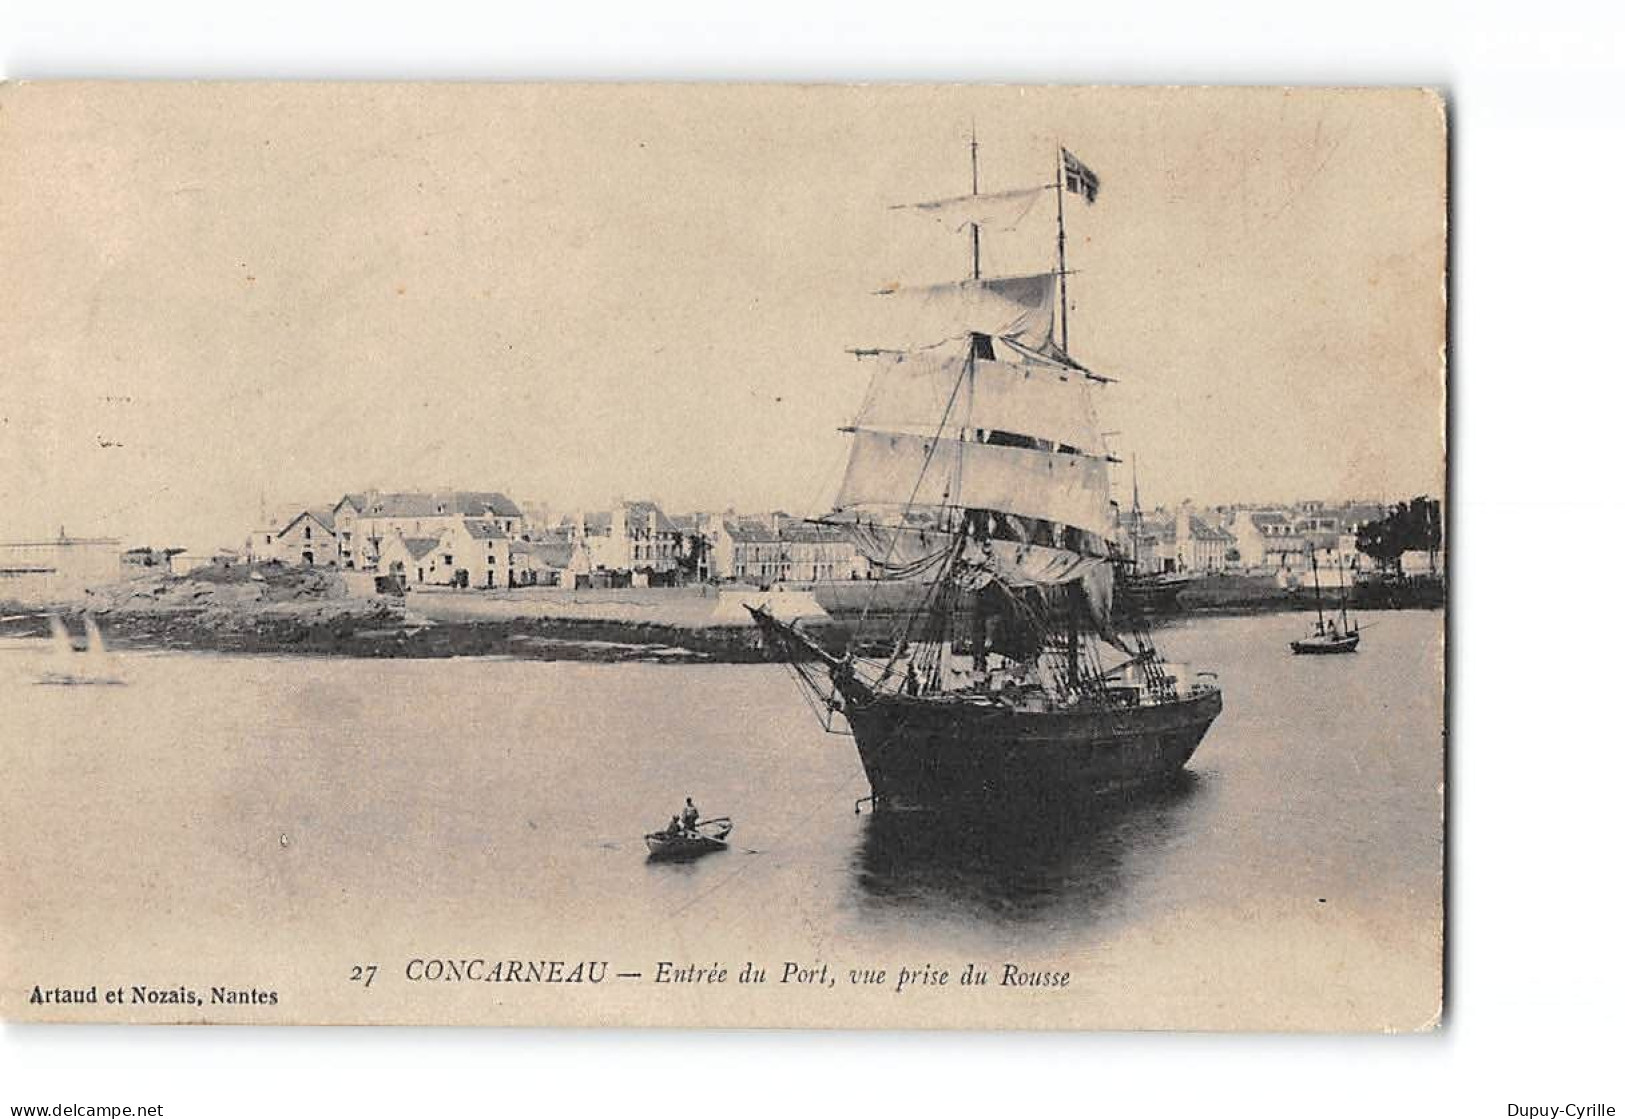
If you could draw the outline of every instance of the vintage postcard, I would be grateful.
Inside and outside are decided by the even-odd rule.
[[[658,85],[23,83],[0,87],[0,669],[0,1011],[11,1021],[1410,1031],[1436,1027],[1442,1008],[1444,748],[1446,111],[1437,93],[1414,89]]]

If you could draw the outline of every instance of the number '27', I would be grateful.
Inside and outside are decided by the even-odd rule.
[[[360,982],[365,987],[369,987],[377,973],[378,967],[375,963],[366,965],[353,965],[349,976],[350,982]]]

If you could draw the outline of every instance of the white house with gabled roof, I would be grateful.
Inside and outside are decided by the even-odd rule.
[[[518,539],[524,531],[525,516],[519,506],[503,493],[480,491],[412,492],[384,492],[371,490],[344,494],[331,510],[343,566],[367,570],[378,566],[382,545],[395,536],[428,537],[472,519],[495,527],[508,539]]]

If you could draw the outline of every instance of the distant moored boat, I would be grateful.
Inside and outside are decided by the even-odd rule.
[[[1360,640],[1358,623],[1349,623],[1342,579],[1342,564],[1338,564],[1340,611],[1342,626],[1340,631],[1337,618],[1327,619],[1322,611],[1317,563],[1312,548],[1309,553],[1314,579],[1317,622],[1313,632],[1305,637],[1291,642],[1290,646],[1294,655],[1320,655],[1353,653],[1357,650]]]

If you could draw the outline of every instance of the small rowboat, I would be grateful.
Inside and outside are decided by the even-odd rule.
[[[722,817],[700,822],[691,829],[684,829],[675,833],[664,831],[646,834],[644,838],[649,850],[649,859],[671,861],[692,859],[711,852],[725,850],[733,825],[729,818]]]
[[[1325,634],[1316,634],[1290,643],[1292,652],[1299,655],[1318,655],[1352,653],[1357,649],[1360,639],[1359,631],[1339,635]]]

